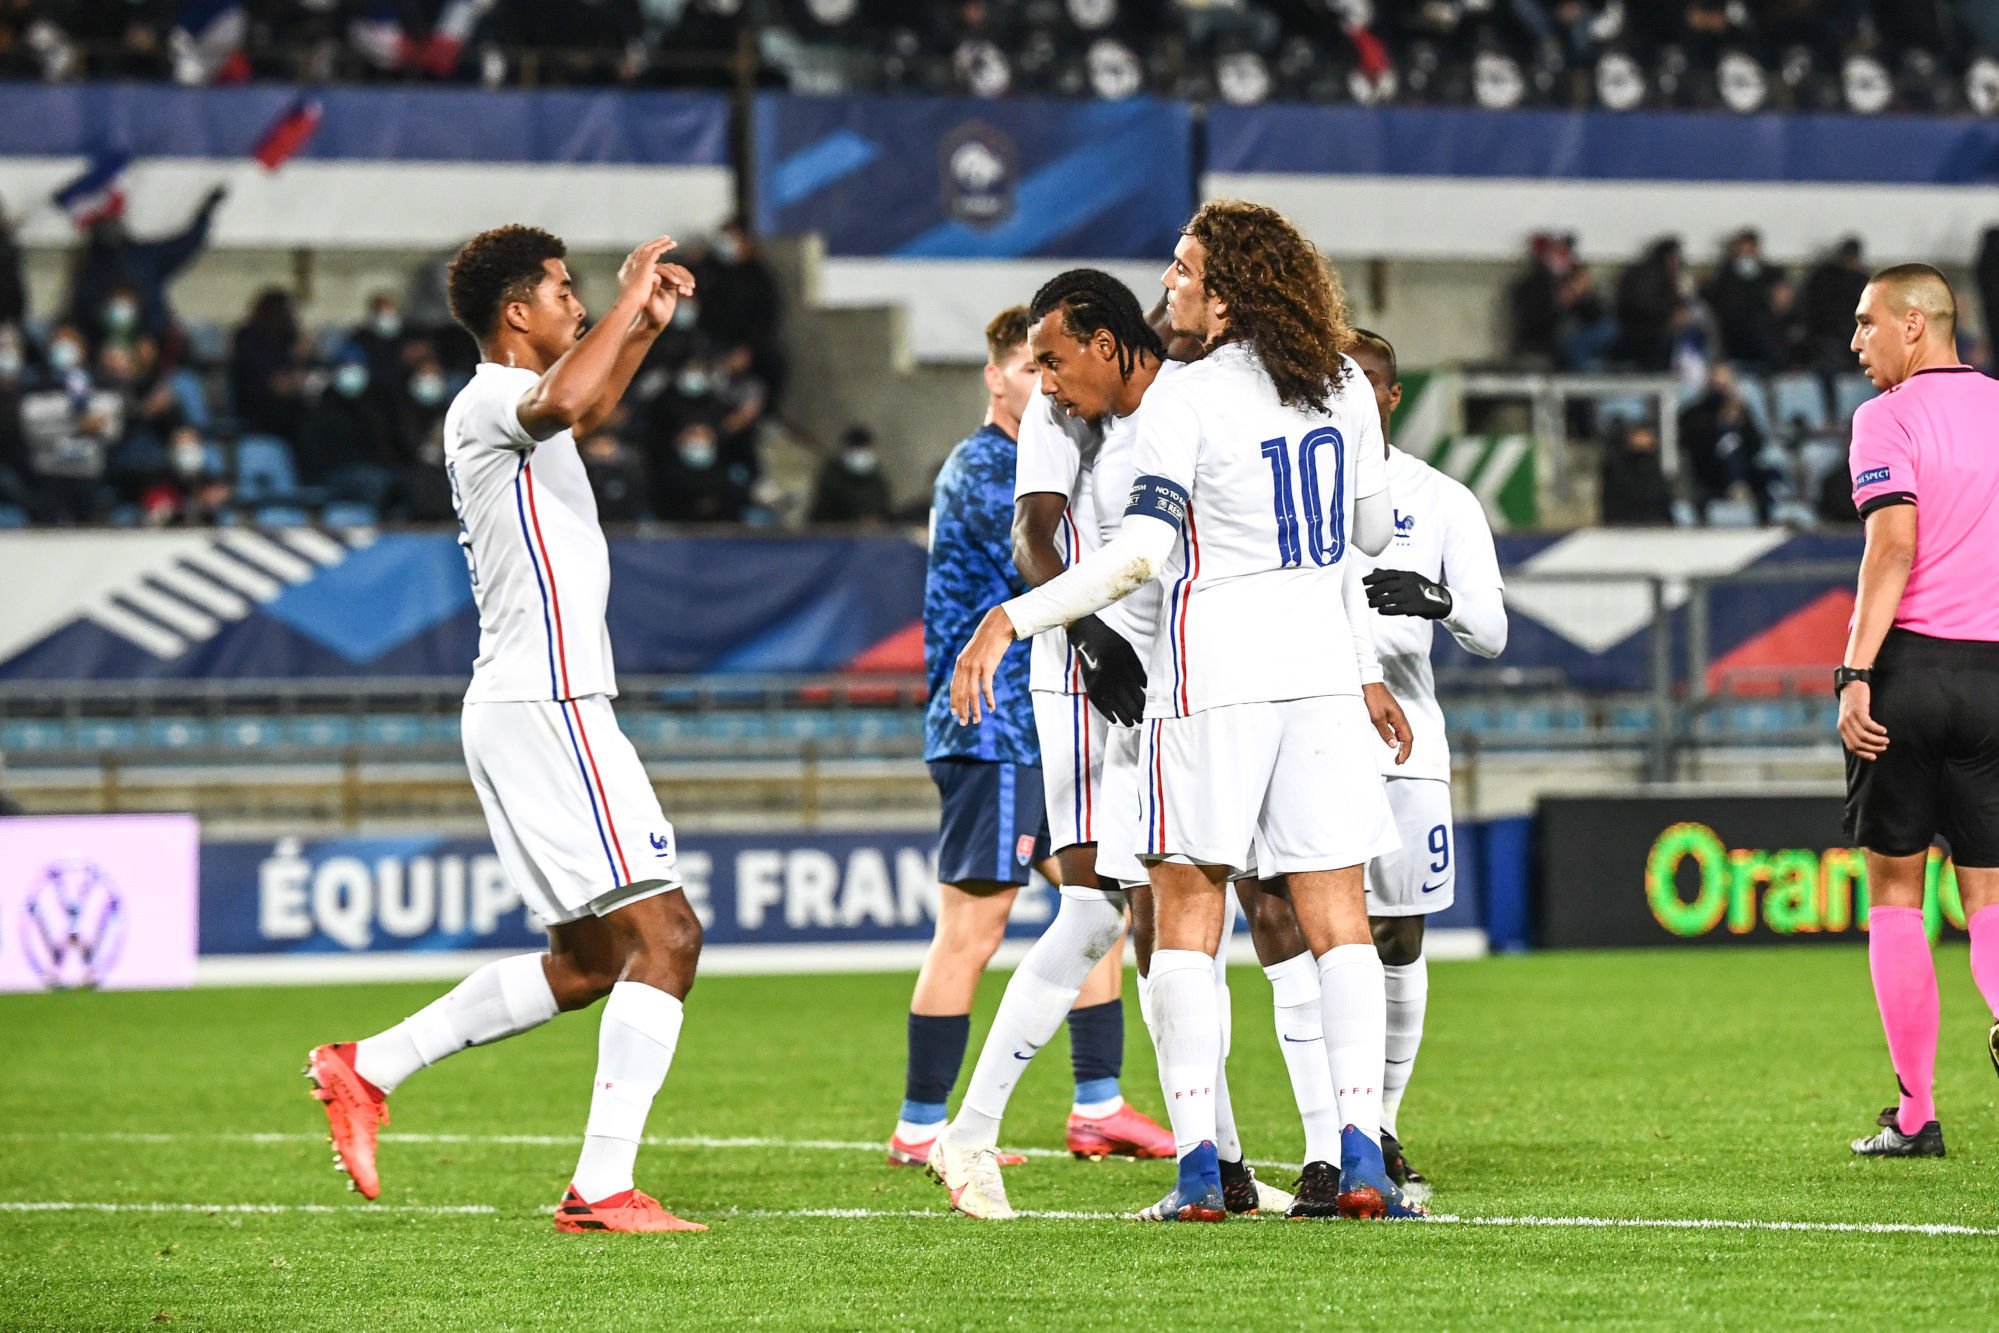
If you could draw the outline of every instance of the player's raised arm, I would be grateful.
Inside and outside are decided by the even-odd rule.
[[[524,395],[517,410],[522,426],[537,439],[546,439],[562,431],[599,422],[614,408],[624,384],[610,392],[635,330],[656,302],[663,300],[660,258],[678,244],[669,237],[660,237],[633,250],[619,270],[620,294],[600,321],[549,367],[537,384]],[[635,358],[622,379],[627,385],[637,364]],[[664,308],[670,318],[672,306],[669,300]]]

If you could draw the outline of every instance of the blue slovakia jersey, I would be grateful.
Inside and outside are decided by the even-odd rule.
[[[994,681],[995,707],[975,726],[960,726],[949,710],[949,689],[956,658],[988,610],[1025,590],[1012,559],[1011,543],[1016,459],[1015,441],[989,423],[955,446],[935,483],[924,605],[924,642],[929,701],[926,717],[925,760],[960,758],[1038,765],[1039,757],[1029,685],[1029,642],[1016,643],[1003,658]]]

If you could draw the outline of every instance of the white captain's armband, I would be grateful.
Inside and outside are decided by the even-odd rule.
[[[1177,530],[1184,524],[1189,505],[1189,499],[1186,489],[1170,479],[1155,475],[1145,475],[1135,480],[1125,513],[1126,517],[1142,515],[1163,521]]]

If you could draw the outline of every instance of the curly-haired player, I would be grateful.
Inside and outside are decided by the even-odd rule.
[[[463,708],[462,733],[468,766],[508,880],[549,930],[549,949],[492,962],[404,1022],[360,1042],[323,1044],[309,1053],[307,1072],[327,1115],[337,1163],[366,1198],[380,1193],[375,1144],[389,1095],[409,1074],[459,1051],[519,1034],[556,1015],[604,1000],[597,1067],[580,1160],[554,1219],[558,1231],[699,1231],[634,1186],[633,1167],[650,1107],[670,1066],[703,935],[677,873],[674,835],[632,746],[619,730],[609,702],[616,690],[606,619],[610,563],[592,492],[573,438],[608,419],[693,277],[663,258],[676,244],[664,236],[636,248],[620,268],[618,297],[588,333],[560,239],[536,229],[509,225],[474,236],[452,261],[447,288],[453,315],[479,343],[483,361],[444,419],[446,465],[481,626],[480,648]]]
[[[1343,355],[1349,333],[1342,301],[1316,250],[1274,209],[1227,200],[1204,206],[1186,227],[1163,279],[1174,331],[1195,336],[1210,350],[1201,362],[1153,385],[1136,417],[1135,480],[1118,536],[1062,575],[991,611],[961,656],[953,686],[953,709],[970,720],[989,702],[991,673],[1014,638],[1071,622],[1162,578],[1165,610],[1150,655],[1141,755],[1144,851],[1156,906],[1150,992],[1180,1176],[1173,1191],[1139,1215],[1156,1220],[1222,1221],[1227,1217],[1219,1175],[1215,1091],[1223,1034],[1213,973],[1229,876],[1253,867],[1265,877],[1286,876],[1299,923],[1319,966],[1326,1051],[1341,1122],[1340,1163],[1309,1162],[1294,1215],[1421,1216],[1387,1176],[1378,1137],[1385,1026],[1382,965],[1371,940],[1364,897],[1364,863],[1399,846],[1374,750],[1344,588],[1349,543],[1370,555],[1384,551],[1394,533],[1379,415],[1365,376]]]

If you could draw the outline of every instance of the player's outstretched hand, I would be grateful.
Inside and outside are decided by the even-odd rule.
[[[1879,758],[1888,746],[1888,731],[1871,716],[1871,684],[1863,681],[1850,681],[1839,692],[1838,732],[1845,746],[1858,757],[1869,762]]]
[[[661,236],[636,247],[619,268],[620,295],[636,295],[642,298],[649,298],[656,287],[657,270],[661,257],[677,247],[677,242],[668,236]]]
[[[1377,569],[1363,576],[1369,607],[1385,615],[1398,615],[1437,619],[1447,618],[1453,608],[1453,599],[1447,588],[1413,571],[1392,569]]]
[[[951,685],[951,709],[961,726],[982,721],[983,711],[995,707],[993,684],[999,663],[1015,640],[1013,624],[1002,608],[994,607],[986,614],[969,642],[957,657]]]
[[[1131,644],[1094,614],[1077,619],[1067,630],[1069,641],[1081,664],[1086,697],[1110,722],[1124,726],[1137,726],[1143,718],[1147,682],[1145,670]]]
[[[695,289],[695,280],[692,272],[683,266],[662,261],[655,264],[655,281],[641,318],[645,325],[655,332],[662,330],[669,324],[679,300],[693,294]]]
[[[1414,741],[1413,731],[1399,703],[1384,684],[1370,683],[1362,687],[1370,721],[1386,745],[1397,748],[1395,764],[1405,764],[1410,754]]]

